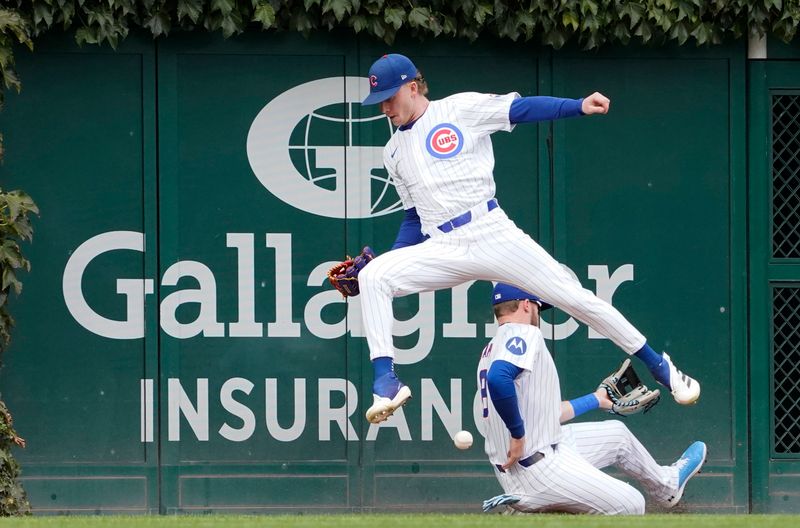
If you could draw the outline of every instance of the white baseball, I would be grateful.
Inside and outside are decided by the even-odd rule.
[[[464,450],[470,448],[473,442],[473,438],[472,434],[468,431],[463,430],[456,433],[453,438],[454,443],[457,448]]]

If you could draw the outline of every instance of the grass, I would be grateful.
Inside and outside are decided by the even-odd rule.
[[[765,528],[774,527],[787,528],[800,525],[800,515],[710,515],[695,514],[689,515],[671,514],[624,518],[566,515],[531,515],[509,516],[483,514],[344,514],[340,515],[212,515],[194,516],[190,515],[170,516],[48,516],[2,519],[3,527],[43,527],[76,528],[100,526],[118,528],[178,528],[239,528],[262,527],[299,528],[384,528],[449,527],[479,528],[521,526],[541,528],[620,528],[656,527],[661,528],[733,528],[744,527]]]

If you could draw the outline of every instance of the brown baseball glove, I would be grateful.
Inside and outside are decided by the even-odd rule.
[[[354,258],[349,257],[343,262],[331,268],[328,272],[328,277],[329,281],[343,296],[348,297],[356,296],[360,294],[358,279],[358,274],[371,260],[375,258],[375,254],[370,247],[365,246],[359,255]]]

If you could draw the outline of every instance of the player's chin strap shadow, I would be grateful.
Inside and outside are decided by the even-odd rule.
[[[519,496],[504,494],[499,495],[483,501],[482,510],[486,513],[498,506],[505,505],[515,504],[521,500]]]

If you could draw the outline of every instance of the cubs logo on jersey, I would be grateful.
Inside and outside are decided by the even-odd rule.
[[[506,343],[506,349],[512,354],[520,356],[525,354],[527,349],[527,344],[523,338],[517,337],[511,337]]]
[[[456,155],[462,150],[464,142],[463,135],[459,129],[453,125],[448,123],[436,125],[429,133],[426,140],[426,148],[431,155],[439,159],[445,159],[450,158]]]

